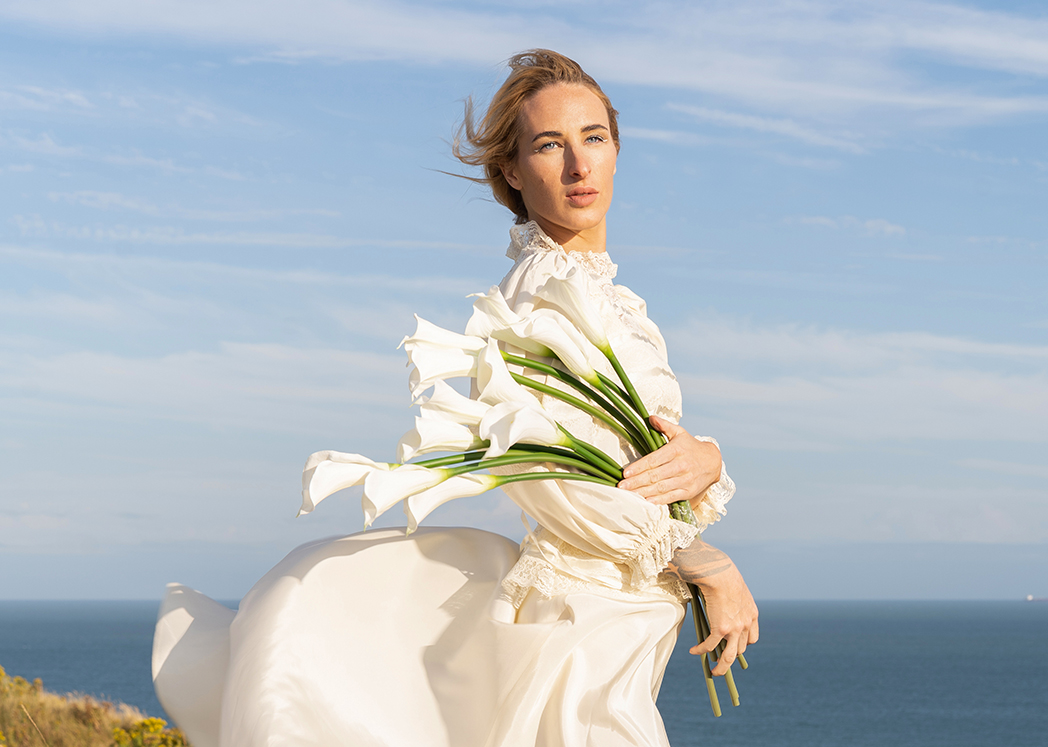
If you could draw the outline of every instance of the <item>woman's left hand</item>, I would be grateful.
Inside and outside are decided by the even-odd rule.
[[[668,444],[626,466],[623,471],[624,478],[617,486],[635,492],[655,504],[668,504],[683,500],[691,501],[701,496],[712,485],[720,480],[722,461],[720,451],[715,444],[697,440],[683,428],[656,416],[651,416],[650,423],[668,438]]]

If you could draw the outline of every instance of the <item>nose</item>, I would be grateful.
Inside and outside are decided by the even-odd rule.
[[[585,179],[591,172],[592,166],[588,157],[583,151],[577,148],[570,148],[567,155],[567,161],[566,165],[569,175],[574,179],[578,180]]]

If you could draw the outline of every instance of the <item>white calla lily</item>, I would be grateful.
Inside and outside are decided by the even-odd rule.
[[[417,327],[414,334],[403,339],[401,343],[408,355],[409,365],[415,366],[409,377],[409,383],[414,399],[437,381],[449,378],[476,375],[478,353],[485,348],[486,340],[477,337],[455,333],[437,326],[416,315]]]
[[[424,397],[419,400],[421,417],[449,420],[468,426],[478,425],[486,412],[490,409],[490,405],[469,398],[459,393],[444,381],[435,381],[432,393],[429,397]]]
[[[479,353],[477,371],[478,402],[489,405],[495,405],[505,402],[524,402],[540,408],[539,400],[522,385],[515,381],[507,367],[496,340],[489,338],[486,348]]]
[[[478,495],[500,485],[500,477],[484,474],[463,474],[451,478],[434,487],[410,496],[405,502],[405,510],[408,520],[407,534],[415,531],[421,521],[439,506],[453,499]]]
[[[469,427],[448,419],[420,417],[416,417],[416,426],[401,438],[397,448],[397,457],[400,462],[406,462],[418,455],[439,451],[468,451],[479,447],[483,443]]]
[[[573,267],[562,277],[550,276],[533,295],[560,310],[577,329],[594,345],[605,354],[610,347],[605,329],[598,309],[589,301],[585,278],[577,268]]]
[[[551,309],[541,309],[508,327],[494,330],[490,335],[499,340],[547,357],[556,356],[567,369],[584,380],[594,384],[598,382],[598,376],[587,355],[586,348],[594,348],[580,332],[560,313]],[[540,351],[545,348],[546,354]]]
[[[332,451],[321,451],[313,454],[307,459],[302,478],[302,505],[298,513],[299,516],[310,513],[322,500],[334,493],[349,487],[363,484],[368,475],[377,471],[387,471],[399,465],[386,463],[379,463],[358,454],[344,453]]]
[[[373,471],[365,478],[362,502],[365,518],[365,526],[369,526],[383,513],[398,502],[410,496],[439,484],[448,478],[450,472],[445,469],[433,469],[411,464],[401,466],[389,471]]]
[[[556,422],[540,407],[523,402],[505,402],[493,407],[481,422],[479,429],[481,438],[490,441],[490,445],[484,456],[488,459],[503,455],[517,443],[571,447],[571,442],[558,427]]]
[[[511,309],[498,286],[492,286],[486,294],[472,294],[475,299],[473,306],[474,311],[465,329],[466,334],[484,338],[489,337],[494,330],[508,327],[522,320],[521,316]]]

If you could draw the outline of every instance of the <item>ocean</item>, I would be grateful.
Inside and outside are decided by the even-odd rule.
[[[869,745],[900,747],[1043,747],[1048,744],[1048,602],[801,602],[765,601],[761,606],[761,642],[746,653],[751,666],[745,673],[734,667],[742,705],[733,709],[722,681],[718,681],[723,717],[713,718],[697,660],[686,652],[695,639],[688,621],[662,686],[659,703],[673,747],[859,747]],[[11,675],[42,679],[48,690],[79,692],[133,704],[149,714],[166,717],[152,690],[150,675],[151,636],[157,605],[153,602],[26,602],[0,601],[0,664]]]

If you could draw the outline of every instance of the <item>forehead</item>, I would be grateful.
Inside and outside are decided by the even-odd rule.
[[[520,118],[523,134],[549,131],[570,132],[594,124],[599,124],[609,128],[608,112],[598,96],[590,89],[583,85],[561,83],[545,87],[532,96],[523,105]]]

